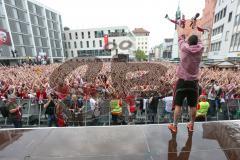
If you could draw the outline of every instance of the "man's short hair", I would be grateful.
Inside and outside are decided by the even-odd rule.
[[[198,43],[198,37],[195,35],[191,35],[188,39],[188,43],[190,46],[193,45],[197,45]]]

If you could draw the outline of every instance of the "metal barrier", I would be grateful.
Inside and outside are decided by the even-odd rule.
[[[122,110],[123,110],[122,119],[127,124],[150,124],[155,123],[153,124],[169,123],[173,121],[172,112],[167,112],[165,108],[166,105],[164,101],[160,100],[157,107],[157,112],[153,112],[153,110],[149,107],[149,103],[146,98],[145,108],[140,105],[140,101],[136,99],[136,112],[134,116],[129,116],[127,105],[126,103],[123,103]],[[99,102],[99,110],[100,114],[97,116],[93,113],[95,112],[91,110],[89,102],[84,102],[84,112],[80,115],[80,119],[72,119],[69,117],[67,124],[69,126],[110,126],[112,123],[111,114],[110,101],[102,99]],[[17,103],[22,106],[22,119],[23,127],[47,127],[47,115],[45,115],[45,109],[43,108],[43,104],[39,104],[33,99],[21,100],[23,99],[17,99]],[[240,119],[240,100],[228,100],[222,104],[222,110],[217,112],[216,117],[207,116],[206,119],[207,121],[216,120],[231,120]],[[9,119],[4,117],[0,113],[0,127],[13,127]],[[182,108],[181,122],[185,122],[189,120],[188,112],[189,110],[185,104]],[[65,102],[61,102],[65,108],[65,112],[68,112],[68,107]],[[44,100],[43,103],[45,104],[48,100]],[[70,113],[65,113],[69,116]],[[0,102],[0,106],[3,104]]]

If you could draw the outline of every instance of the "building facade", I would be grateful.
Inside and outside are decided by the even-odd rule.
[[[164,41],[161,45],[160,58],[165,59],[172,59],[173,57],[173,45],[174,39],[172,38],[167,38],[165,39],[164,40]]]
[[[240,35],[240,0],[218,0],[216,4],[215,14],[211,40],[211,48],[210,52],[208,56],[208,59],[215,61],[224,60],[240,60],[240,39],[239,41]]]
[[[120,26],[118,27],[95,28],[90,29],[70,30],[71,29],[64,30],[63,38],[64,40],[65,55],[67,58],[78,57],[95,56],[99,58],[111,58],[116,55],[121,54],[125,54],[131,56],[129,57],[133,56],[133,53],[135,49],[135,37],[128,27],[124,26]]]
[[[8,59],[12,60],[19,59],[34,58],[43,53],[47,55],[51,62],[55,60],[63,60],[64,58],[63,46],[62,37],[62,24],[61,15],[57,12],[43,5],[36,1],[32,0],[0,0],[0,29],[4,29],[10,33],[11,40],[12,46],[0,46],[1,54],[1,59]],[[11,54],[13,50],[16,54]]]
[[[217,0],[205,0],[205,8],[203,10],[203,14],[201,19],[199,23],[199,27],[200,26],[204,28],[206,28],[210,31],[208,32],[204,32],[204,33],[201,38],[202,42],[204,46],[204,49],[203,58],[207,58],[208,54],[210,50],[211,42],[212,29],[214,20],[215,13],[215,9]]]
[[[149,38],[150,32],[146,30],[143,28],[135,28],[133,31],[134,34],[136,38],[136,48],[137,50],[141,50],[145,52],[146,55],[149,55]]]

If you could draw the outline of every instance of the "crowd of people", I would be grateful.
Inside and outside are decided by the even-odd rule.
[[[16,104],[15,102],[17,98],[24,99],[29,99],[47,109],[49,126],[52,126],[53,122],[56,122],[57,117],[60,121],[56,125],[64,125],[65,118],[61,113],[64,108],[60,106],[58,102],[66,101],[66,107],[79,118],[84,108],[83,101],[89,101],[93,112],[97,111],[97,102],[102,98],[109,99],[112,109],[112,115],[115,115],[114,111],[121,112],[119,109],[122,100],[127,103],[130,116],[134,116],[135,112],[134,105],[134,99],[141,97],[159,97],[163,98],[172,95],[174,83],[176,82],[177,78],[175,73],[177,65],[166,62],[158,62],[168,69],[161,77],[154,77],[155,78],[159,78],[161,83],[158,87],[151,88],[151,79],[145,84],[138,86],[137,90],[141,92],[135,92],[136,88],[131,88],[119,86],[124,88],[124,94],[118,92],[119,85],[125,83],[113,83],[111,75],[111,63],[108,62],[104,63],[100,72],[96,75],[94,80],[88,82],[86,77],[87,67],[86,65],[81,66],[70,73],[57,88],[52,88],[50,84],[51,79],[50,76],[61,64],[40,65],[29,65],[13,66],[9,67],[5,66],[0,66],[0,99],[10,106],[9,115],[12,115],[16,121],[13,121],[15,127],[21,126],[17,120],[21,113],[21,107]],[[234,70],[207,68],[202,68],[201,71],[199,82],[202,89],[201,94],[206,95],[210,105],[217,107],[216,102],[226,101],[228,99],[233,99],[240,98],[240,76],[239,71]],[[147,71],[137,71],[139,72],[128,73],[126,79],[137,78],[141,79],[141,78]],[[116,117],[113,117],[113,121],[116,121]],[[47,99],[47,102],[42,101]],[[214,110],[213,108],[212,115]]]

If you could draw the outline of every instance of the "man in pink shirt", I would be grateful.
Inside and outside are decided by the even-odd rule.
[[[190,123],[188,123],[187,127],[190,132],[193,132],[194,125],[196,114],[196,109],[198,98],[198,87],[199,89],[198,80],[201,59],[204,48],[201,41],[200,40],[197,35],[191,35],[186,41],[185,39],[185,35],[180,35],[179,40],[180,59],[180,63],[177,69],[177,73],[178,81],[176,82],[174,98],[174,108],[175,106],[174,115],[174,120],[172,125],[171,123],[168,127],[172,132],[177,133],[177,127],[178,121],[181,111],[181,107],[183,104],[184,99],[187,98],[187,102],[189,107],[190,107]]]

